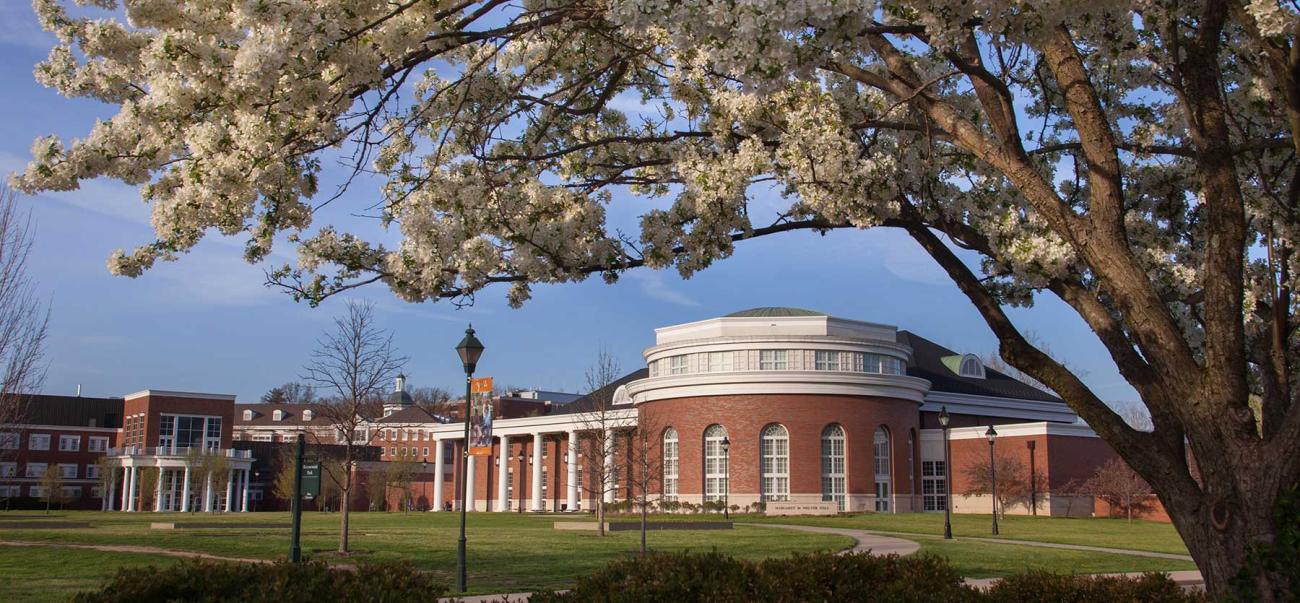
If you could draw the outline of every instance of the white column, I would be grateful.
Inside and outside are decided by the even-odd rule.
[[[162,489],[165,473],[164,469],[161,467],[157,468],[158,473],[156,482],[155,495],[155,505],[154,512],[162,512]]]
[[[544,449],[544,436],[540,433],[534,433],[533,438],[531,492],[531,498],[530,511],[538,512],[542,510],[542,453]]]
[[[465,484],[466,500],[462,503],[467,511],[474,511],[475,487],[475,456],[469,455],[466,462]]]
[[[189,466],[185,466],[182,484],[180,511],[185,512],[189,511],[190,498],[189,494],[191,487],[191,470]],[[160,484],[161,482],[161,475],[160,477]]]
[[[233,499],[234,493],[235,471],[232,467],[229,471],[224,507],[224,512],[231,512],[233,509]]]
[[[241,498],[241,506],[240,508],[241,512],[248,512],[249,489],[251,468],[243,470],[243,486]]]
[[[578,460],[577,453],[579,446],[578,434],[574,430],[567,433],[568,440],[567,459],[567,489],[566,496],[567,510],[572,512],[577,510],[577,506],[579,487],[577,480],[577,470]]]
[[[214,499],[213,484],[212,475],[210,471],[205,475],[204,487],[203,512],[208,513],[212,512]]]
[[[129,466],[124,468],[124,487],[122,495],[122,511],[129,512],[134,510],[134,501],[133,492],[135,488],[135,466]]]
[[[510,498],[508,492],[508,462],[510,457],[509,436],[500,436],[500,452],[498,456],[497,511],[501,512],[505,512],[509,511]]]
[[[603,450],[605,455],[604,468],[604,472],[602,488],[604,494],[603,497],[605,503],[613,503],[615,498],[613,489],[614,481],[614,444],[615,440],[613,430],[607,430],[603,445]]]
[[[117,482],[117,468],[110,468],[110,479],[108,487],[103,493],[104,505],[105,505],[104,510],[109,511],[113,511],[113,500]]]
[[[434,490],[433,499],[434,497],[433,511],[442,511],[443,497],[444,492],[443,488],[445,461],[444,457],[443,444],[442,440],[435,440],[435,467]]]

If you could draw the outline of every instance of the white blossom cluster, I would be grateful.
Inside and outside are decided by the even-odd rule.
[[[735,251],[736,241],[784,224],[806,222],[815,228],[868,228],[913,218],[982,253],[989,284],[1008,303],[1027,303],[1033,293],[1065,278],[1092,283],[1078,246],[1029,203],[1011,175],[922,111],[926,102],[942,103],[976,135],[994,139],[997,134],[966,73],[970,48],[1014,101],[1017,144],[1032,156],[1035,172],[1075,214],[1088,212],[1087,163],[1079,160],[1079,134],[1061,104],[1062,90],[1040,58],[1041,46],[1062,30],[1070,32],[1124,150],[1125,222],[1131,250],[1196,340],[1196,301],[1206,236],[1200,224],[1199,184],[1187,153],[1143,149],[1188,148],[1187,119],[1167,76],[1171,58],[1165,25],[1194,19],[1197,7],[1154,0],[892,0],[878,3],[837,0],[529,0],[518,4],[357,0],[125,0],[126,21],[72,17],[60,0],[35,0],[41,21],[61,42],[36,69],[37,80],[67,96],[88,96],[120,107],[78,140],[38,139],[30,165],[11,181],[23,191],[76,189],[81,181],[106,175],[137,186],[152,207],[156,241],[112,257],[110,270],[133,276],[192,247],[209,231],[247,236],[249,261],[265,259],[278,233],[296,247],[300,261],[275,272],[312,300],[369,279],[383,280],[401,298],[414,301],[469,296],[494,283],[509,283],[512,304],[528,300],[530,284],[581,280],[595,273],[611,281],[630,266],[673,267],[686,277]],[[1251,143],[1286,133],[1275,90],[1240,22],[1226,29],[1225,95],[1235,111],[1238,144],[1253,150],[1241,161],[1256,249],[1266,235],[1293,241],[1295,222],[1274,200],[1296,168],[1285,148]],[[329,151],[357,158],[356,169],[382,177],[381,219],[400,233],[400,242],[387,246],[348,233],[348,224],[312,224],[322,156]],[[1295,10],[1274,0],[1249,0],[1243,12],[1264,36],[1294,36]],[[619,233],[606,222],[607,204],[624,192],[664,201],[641,215],[640,232]],[[759,181],[775,186],[790,204],[776,222],[757,222],[751,211],[752,190]],[[923,85],[904,92],[881,85],[901,63]],[[1262,299],[1263,257],[1251,255],[1252,300]],[[898,54],[882,55],[881,39]]]

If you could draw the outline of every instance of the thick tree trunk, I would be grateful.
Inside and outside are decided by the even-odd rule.
[[[1238,483],[1239,492],[1247,492],[1248,496],[1213,500],[1208,494],[1198,503],[1167,501],[1166,509],[1203,576],[1208,593],[1216,600],[1229,600],[1241,595],[1241,588],[1251,591],[1246,599],[1266,602],[1279,601],[1287,586],[1284,578],[1248,562],[1252,547],[1271,544],[1277,529],[1272,515],[1277,497],[1271,485],[1249,488],[1247,483]]]

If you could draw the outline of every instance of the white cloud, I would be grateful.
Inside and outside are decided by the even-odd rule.
[[[902,230],[891,228],[876,228],[865,232],[855,238],[857,249],[854,253],[866,263],[880,266],[899,279],[910,282],[929,285],[943,285],[951,283],[951,279],[925,251]]]
[[[688,307],[698,307],[700,303],[681,292],[674,289],[665,281],[662,271],[654,270],[634,270],[623,274],[640,283],[641,292],[648,297],[676,305]]]
[[[137,188],[106,178],[99,178],[94,180],[83,182],[78,190],[62,192],[44,192],[36,195],[37,199],[47,200],[73,208],[132,223],[146,226],[150,226],[150,210],[148,205],[142,201]],[[25,169],[27,162],[26,158],[12,153],[0,151],[0,172],[6,181],[11,173]]]

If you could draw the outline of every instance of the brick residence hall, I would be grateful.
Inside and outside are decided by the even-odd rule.
[[[632,481],[617,475],[608,489],[599,487],[584,472],[578,442],[598,401],[613,401],[608,416],[625,442],[639,424],[654,427],[653,464],[663,470],[652,499],[693,503],[720,500],[743,507],[762,502],[768,509],[797,507],[814,511],[942,512],[947,478],[951,476],[953,512],[989,512],[989,496],[964,496],[967,468],[989,458],[988,427],[995,426],[997,455],[1014,457],[1039,476],[1034,503],[1007,507],[1009,513],[1089,515],[1102,504],[1063,494],[1066,484],[1086,479],[1116,454],[1057,397],[986,367],[977,356],[948,349],[907,330],[795,308],[756,308],[720,317],[655,329],[655,343],[644,351],[645,367],[586,397],[553,392],[516,392],[495,398],[491,456],[470,456],[463,476],[458,463],[463,445],[459,402],[434,410],[413,403],[400,376],[381,413],[363,423],[367,451],[354,469],[362,486],[352,497],[353,509],[396,508],[398,496],[365,486],[396,459],[415,460],[415,475],[404,498],[411,507],[436,511],[459,509],[459,480],[473,484],[467,503],[472,511],[576,511],[592,509],[591,493],[606,490],[608,501],[630,498]],[[40,498],[43,472],[59,470],[67,506],[129,511],[242,511],[284,507],[270,492],[285,451],[299,432],[311,434],[309,441],[331,442],[335,433],[316,406],[236,403],[234,396],[147,390],[118,399],[31,395],[27,423],[0,427],[0,499],[30,506]],[[945,458],[940,411],[949,417],[949,454]]]

